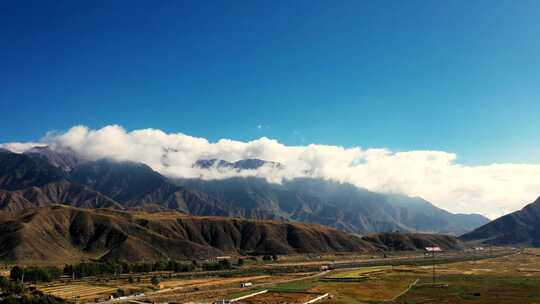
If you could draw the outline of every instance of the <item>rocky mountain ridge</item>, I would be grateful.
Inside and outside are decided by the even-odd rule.
[[[405,234],[378,234],[370,237],[362,238],[328,227],[319,225],[276,221],[218,217],[194,217],[175,212],[148,213],[144,212],[128,212],[110,209],[83,209],[60,205],[46,206],[16,213],[0,213],[0,260],[9,262],[28,263],[40,262],[54,264],[77,263],[83,260],[120,260],[133,262],[167,260],[204,259],[227,254],[242,255],[327,253],[353,252],[360,253],[375,253],[380,251],[405,250],[418,250],[425,246],[440,246],[450,250],[461,248],[455,237],[441,235]]]
[[[192,215],[232,216],[253,219],[270,219],[314,223],[335,227],[347,232],[364,234],[372,232],[407,231],[459,234],[469,231],[487,222],[486,218],[476,215],[455,215],[438,208],[423,199],[376,193],[347,184],[312,178],[302,178],[285,181],[281,184],[270,183],[264,179],[252,177],[236,177],[218,180],[186,179],[173,180],[163,176],[144,164],[106,160],[91,161],[80,159],[71,152],[57,151],[44,147],[21,154],[6,152],[0,153],[0,210],[21,211],[31,207],[45,206],[57,203],[87,208],[107,208],[163,211],[173,210]],[[250,170],[262,166],[282,166],[275,163],[252,159],[231,163],[238,170]],[[226,162],[212,160],[212,166]]]

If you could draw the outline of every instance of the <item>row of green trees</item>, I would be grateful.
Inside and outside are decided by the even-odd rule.
[[[34,281],[49,282],[58,278],[63,274],[70,277],[81,278],[91,276],[114,275],[130,273],[145,273],[159,271],[190,272],[200,267],[202,270],[209,271],[226,270],[234,268],[230,260],[225,259],[218,262],[204,263],[201,266],[197,261],[187,262],[180,262],[172,260],[168,261],[161,261],[153,263],[145,263],[107,262],[86,262],[72,265],[66,264],[63,269],[56,267],[49,266],[41,267],[36,266],[26,267],[22,267],[16,266],[12,268],[10,278],[15,281]],[[262,258],[266,261],[276,261],[279,257],[266,255]],[[245,263],[241,257],[236,265],[241,266]]]
[[[16,266],[11,269],[10,278],[15,281],[34,281],[49,282],[53,280],[58,279],[62,275],[62,271],[60,268],[51,266],[39,267],[35,266],[27,267],[22,267]]]
[[[11,280],[16,281],[47,282],[57,279],[63,274],[72,277],[81,278],[90,276],[111,275],[116,275],[124,273],[131,273],[135,272],[140,273],[159,271],[189,272],[195,270],[197,265],[193,263],[183,263],[175,261],[164,261],[166,262],[146,263],[135,263],[113,262],[90,262],[71,265],[65,265],[63,269],[51,266],[37,266],[25,267],[15,266],[11,269],[10,276]]]
[[[63,273],[68,276],[74,276],[77,278],[92,276],[109,275],[116,275],[126,273],[145,273],[159,271],[189,272],[194,271],[197,266],[194,262],[190,263],[174,261],[160,261],[162,262],[150,263],[129,263],[121,262],[89,263],[82,263],[74,265],[65,265]]]

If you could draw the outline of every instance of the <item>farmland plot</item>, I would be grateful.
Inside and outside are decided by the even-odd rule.
[[[49,294],[60,298],[68,300],[73,300],[76,296],[80,299],[91,299],[99,297],[106,297],[111,294],[115,292],[117,289],[113,287],[105,286],[101,286],[86,284],[76,284],[53,285],[49,286],[45,285],[36,287],[45,294]]]

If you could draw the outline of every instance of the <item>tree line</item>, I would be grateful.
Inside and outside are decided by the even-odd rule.
[[[63,275],[75,278],[82,278],[92,276],[117,275],[131,273],[147,273],[159,271],[186,272],[191,272],[200,269],[204,271],[211,271],[228,270],[234,267],[229,259],[224,259],[216,262],[208,262],[200,264],[196,261],[186,262],[181,262],[173,260],[144,263],[132,263],[116,261],[100,262],[85,262],[77,264],[67,264],[62,268],[51,266],[38,266],[24,267],[16,266],[11,269],[10,276],[12,280],[17,281],[48,282],[57,279]],[[277,256],[264,256],[262,260],[269,261],[273,261],[277,260]],[[244,259],[239,258],[236,266],[240,266],[244,265]]]
[[[159,271],[189,272],[195,270],[198,265],[191,263],[172,261],[164,261],[166,262],[146,263],[105,262],[86,262],[72,265],[67,263],[63,268],[51,266],[32,266],[28,267],[14,266],[10,272],[10,278],[14,281],[49,282],[59,278],[63,275],[76,278],[80,278],[92,276],[115,275],[130,273],[143,273]]]
[[[161,261],[153,263],[137,263],[115,262],[88,262],[72,265],[65,265],[63,271],[64,275],[68,276],[72,276],[76,278],[81,278],[91,276],[112,275],[116,275],[130,273],[145,273],[159,271],[187,272],[194,271],[197,267],[196,262],[189,263],[187,262],[181,262],[170,260],[172,261]]]
[[[62,275],[63,271],[59,267],[49,266],[38,266],[24,267],[14,266],[11,270],[10,274],[10,278],[15,281],[34,281],[49,282],[53,280],[57,279]]]

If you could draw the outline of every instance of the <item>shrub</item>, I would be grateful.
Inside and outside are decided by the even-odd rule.
[[[2,290],[9,294],[20,294],[24,292],[24,285],[19,281],[11,281],[6,278],[2,276],[0,276],[0,290]]]
[[[179,263],[174,266],[176,266],[174,270],[176,272],[190,272],[195,270],[195,265],[191,264],[183,263]]]
[[[230,260],[226,259],[224,259],[219,262],[219,263],[222,267],[222,269],[231,269],[232,267]]]
[[[10,274],[10,278],[13,280],[21,280],[21,279],[23,275],[23,270],[22,268],[18,266],[15,266],[11,269]]]
[[[223,266],[219,263],[205,263],[202,265],[202,269],[206,271],[211,271],[222,270],[223,268]]]
[[[160,282],[160,278],[156,276],[152,276],[151,281],[152,284],[154,285],[158,285]]]

